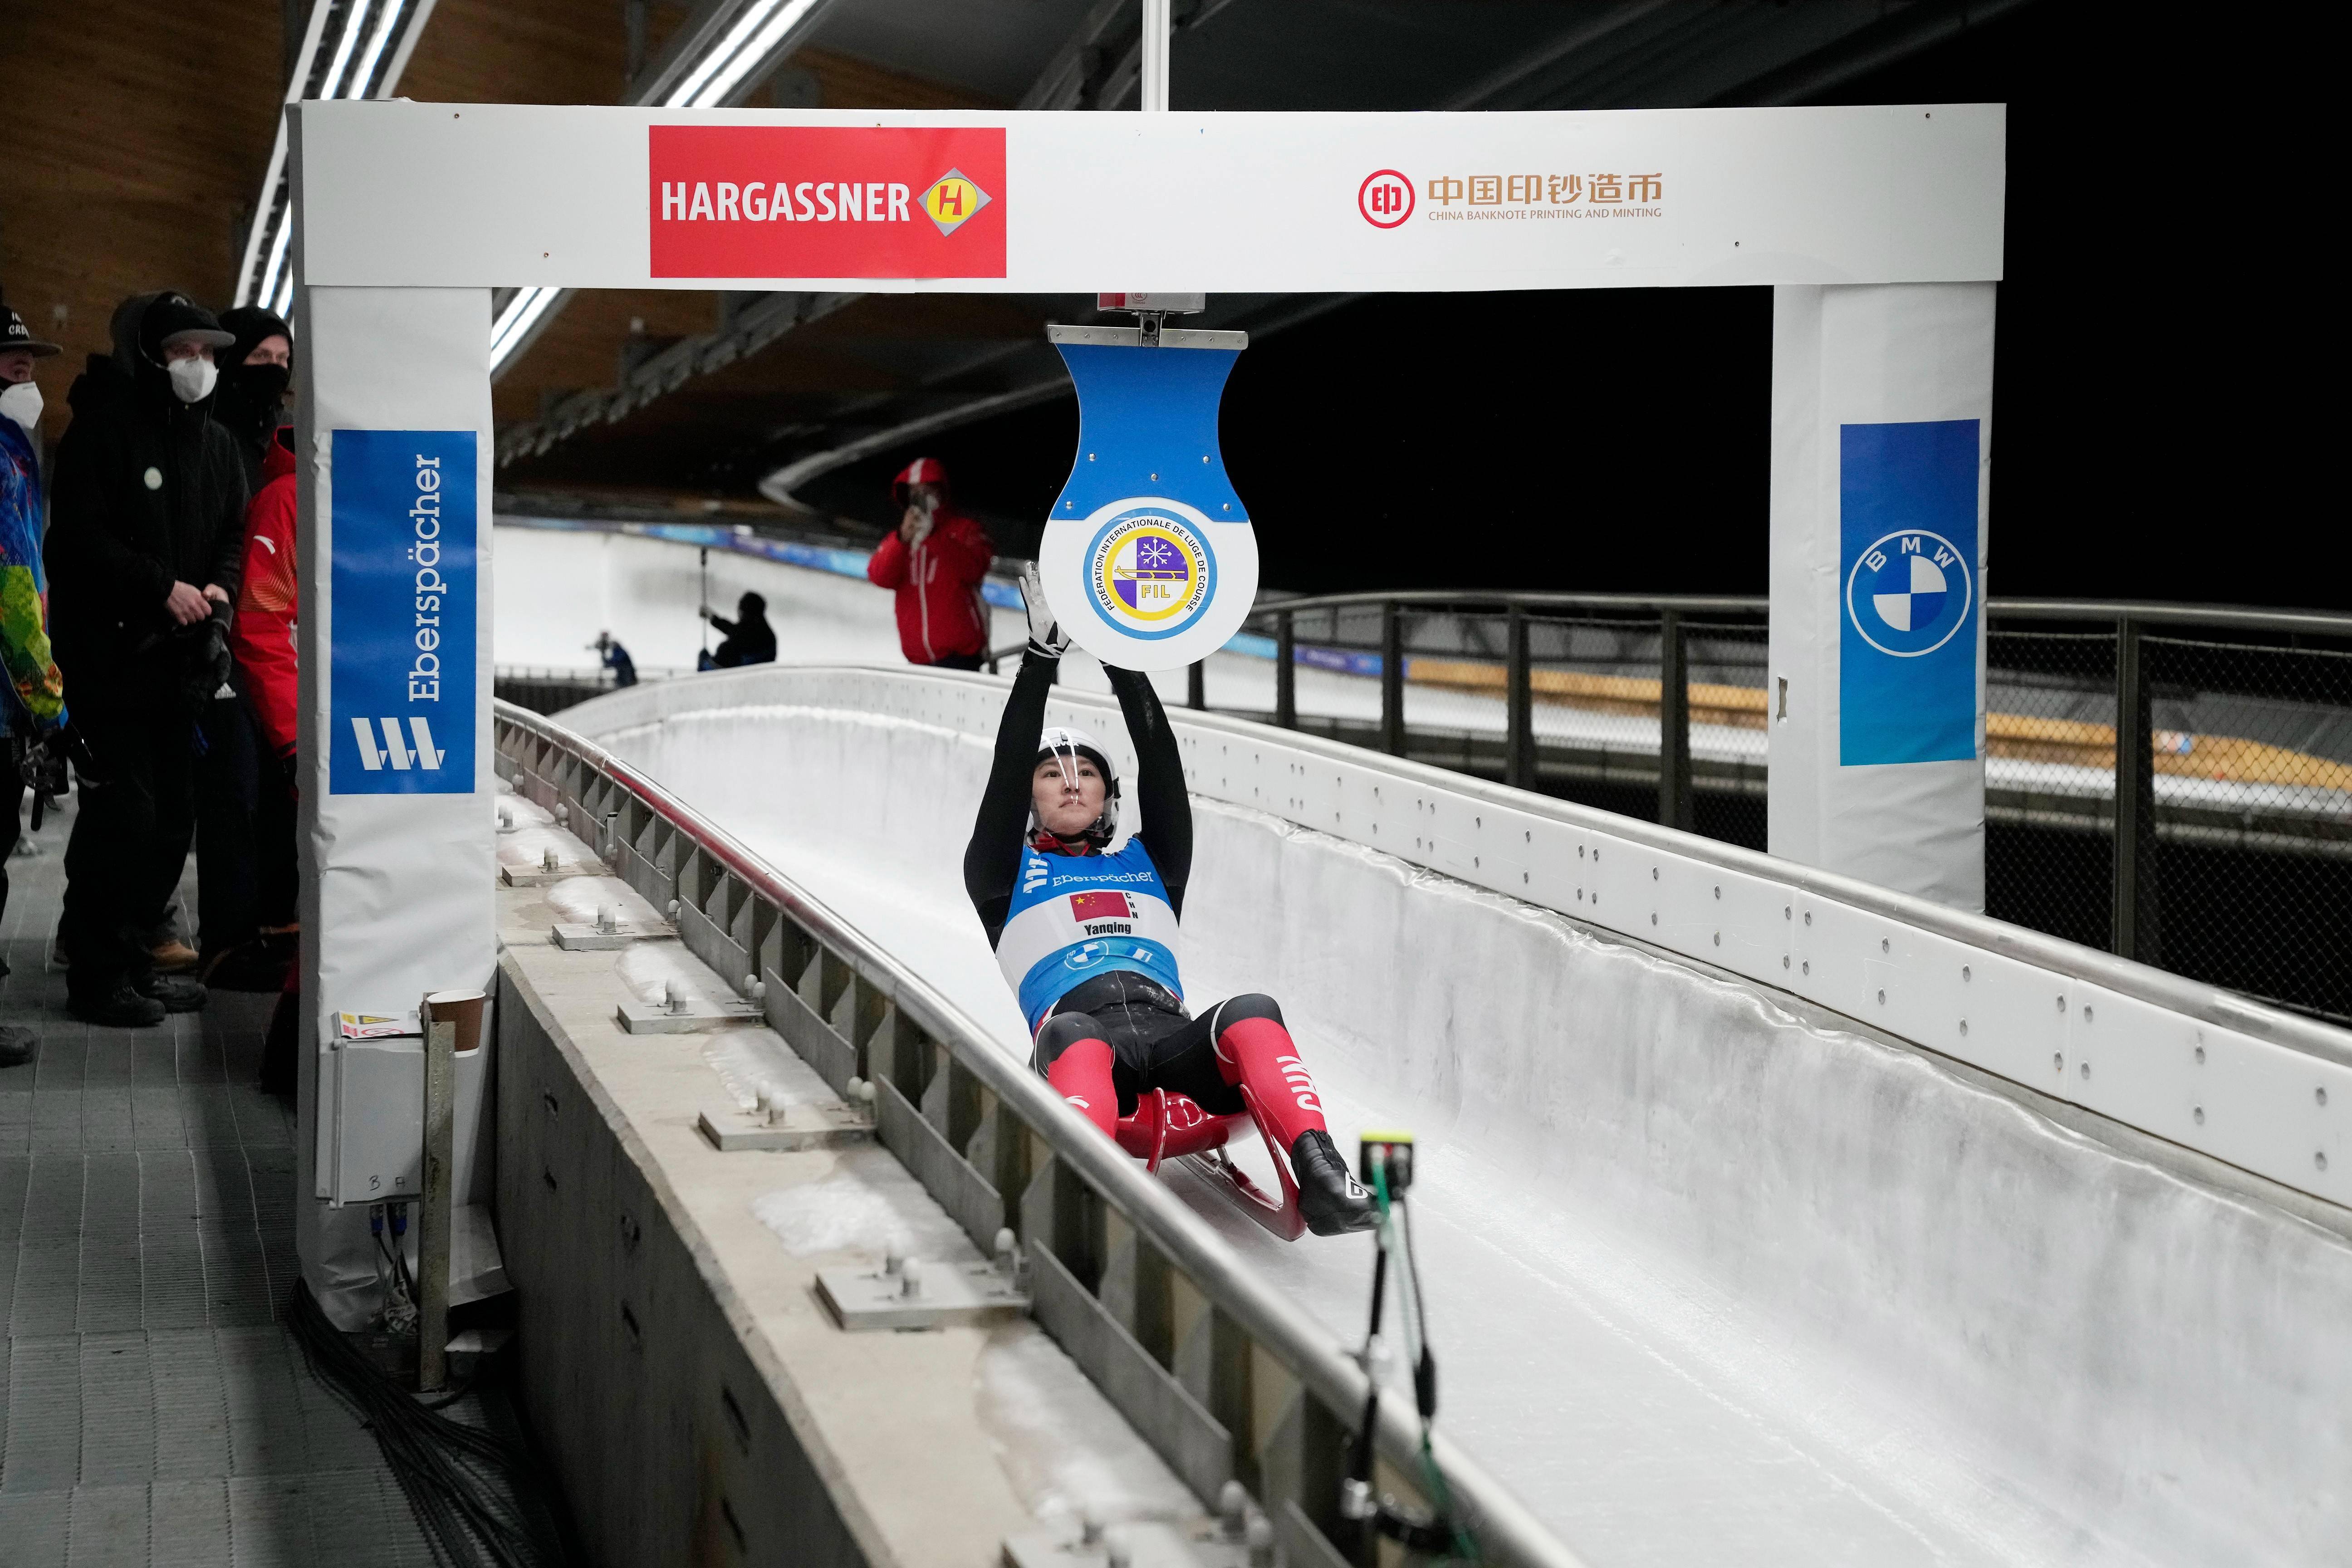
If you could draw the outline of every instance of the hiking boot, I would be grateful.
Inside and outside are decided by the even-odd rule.
[[[208,1000],[205,986],[184,975],[155,973],[138,983],[135,987],[142,994],[160,1004],[170,1013],[188,1013],[201,1011]]]
[[[1315,1235],[1328,1236],[1372,1228],[1379,1221],[1374,1196],[1354,1180],[1344,1159],[1339,1154],[1328,1131],[1311,1130],[1300,1134],[1291,1150],[1292,1165],[1299,1194],[1299,1211]]]
[[[150,948],[151,961],[158,973],[179,974],[194,971],[200,957],[196,950],[176,937],[172,937]]]
[[[97,1025],[119,1027],[143,1027],[162,1024],[168,1010],[163,1003],[142,993],[126,978],[94,994],[68,994],[68,1011],[73,1017]]]

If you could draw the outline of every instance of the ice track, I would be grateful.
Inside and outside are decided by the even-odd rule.
[[[1199,841],[1183,959],[1194,1004],[1245,989],[1275,994],[1300,1039],[1343,1147],[1366,1124],[1412,1126],[1425,1149],[1414,1207],[1442,1370],[1443,1421],[1461,1445],[1596,1564],[2342,1562],[2352,1456],[2352,1248],[2337,1230],[2208,1182],[2194,1160],[1810,1007],[1269,815],[1196,798]],[[1026,1035],[960,888],[959,864],[1002,687],[973,677],[960,723],[885,717],[857,692],[939,678],[777,669],[641,687],[562,716],[663,783],[908,961],[1023,1058]],[[1202,1190],[1191,1195],[1239,1248],[1347,1340],[1360,1336],[1370,1256],[1363,1237],[1277,1244]],[[788,650],[837,636],[850,658],[887,658],[888,596],[850,581],[800,573],[772,613]],[[501,592],[500,663],[556,663],[508,653],[594,636],[550,595]],[[1070,715],[1109,741],[1116,717],[1089,710]],[[632,604],[625,576],[598,604]]]

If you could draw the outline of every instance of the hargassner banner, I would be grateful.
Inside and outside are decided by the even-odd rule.
[[[334,795],[473,793],[476,716],[475,647],[478,614],[476,440],[475,431],[344,430],[332,431],[333,605],[329,788]]]
[[[293,108],[304,179],[299,196],[301,276],[311,284],[1076,292],[1105,289],[1319,292],[1991,279],[2001,272],[2005,112],[1999,105],[1470,113],[1281,114],[710,110],[311,101]]]
[[[650,270],[656,279],[696,279],[801,274],[890,279],[1002,279],[1005,274],[1005,133],[1000,128],[656,125],[648,129]]]

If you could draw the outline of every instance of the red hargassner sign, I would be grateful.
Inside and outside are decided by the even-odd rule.
[[[1005,276],[1005,132],[1000,128],[656,125],[649,127],[650,272],[654,278],[1000,279]]]

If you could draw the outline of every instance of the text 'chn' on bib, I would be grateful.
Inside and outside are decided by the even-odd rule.
[[[1040,569],[1054,615],[1076,645],[1108,664],[1139,670],[1173,669],[1203,659],[1237,632],[1253,606],[1258,582],[1258,552],[1248,516],[1225,471],[1216,435],[1223,388],[1248,336],[1241,331],[1163,330],[1150,347],[1138,328],[1051,326],[1047,332],[1066,363],[1080,399],[1081,430],[1071,474],[1055,503],[1039,548]]]

